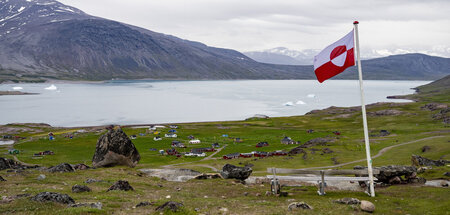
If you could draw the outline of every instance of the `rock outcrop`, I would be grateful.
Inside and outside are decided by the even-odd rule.
[[[157,207],[156,210],[157,211],[161,211],[170,210],[174,212],[178,211],[182,206],[183,208],[183,204],[178,202],[170,201],[167,202],[162,205]]]
[[[63,204],[74,204],[75,202],[70,196],[66,194],[62,194],[53,192],[42,192],[31,198],[31,200],[35,201],[44,202],[55,202]]]
[[[288,205],[288,210],[291,211],[295,209],[305,209],[309,210],[314,209],[311,206],[304,202],[293,202]]]
[[[247,166],[243,167],[240,167],[229,164],[226,164],[223,168],[220,174],[221,174],[224,179],[235,179],[242,180],[242,181],[246,179],[250,176],[252,172],[252,168]]]
[[[61,164],[60,164],[56,166],[51,167],[46,170],[49,172],[53,172],[51,173],[60,172],[73,172],[75,171],[73,167],[71,167],[73,166],[67,163],[63,163]]]
[[[20,169],[35,168],[40,167],[36,165],[34,166],[27,166],[23,165],[18,162],[15,161],[11,159],[0,157],[0,170],[9,169]]]
[[[108,189],[107,192],[113,190],[120,190],[125,191],[134,190],[134,188],[130,185],[128,181],[119,180]]]
[[[375,206],[372,202],[364,200],[362,200],[360,206],[361,210],[363,210],[363,211],[371,213],[374,212],[375,208]]]
[[[92,161],[94,167],[109,167],[119,165],[123,165],[127,166],[132,167],[136,166],[140,159],[140,155],[136,148],[127,135],[120,128],[116,129],[113,128],[99,138],[96,146],[96,150]]]
[[[447,164],[445,163],[450,163],[450,161],[439,159],[441,160],[433,160],[417,155],[412,155],[411,160],[413,165],[416,166],[443,166]]]
[[[91,192],[91,190],[88,186],[82,185],[74,185],[72,188],[72,192],[75,193],[87,192]]]
[[[417,177],[417,168],[413,166],[390,165],[389,166],[375,167],[373,168],[380,170],[379,174],[374,174],[374,177],[376,177],[378,182],[386,184],[396,184],[419,183],[424,183],[427,181],[423,178]],[[355,165],[354,169],[366,169],[366,167],[356,166]],[[360,176],[368,176],[366,175],[357,175]]]
[[[356,204],[360,204],[361,202],[360,200],[355,198],[351,198],[345,197],[345,198],[334,200],[333,202],[341,204],[345,204],[349,205]]]

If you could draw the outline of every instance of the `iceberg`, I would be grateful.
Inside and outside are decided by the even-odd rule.
[[[299,100],[295,103],[297,104],[301,104],[302,105],[306,104],[306,103],[300,100]]]
[[[23,88],[18,86],[14,87],[11,88],[14,90],[23,90]]]
[[[283,104],[285,106],[294,106],[294,103],[290,101]]]
[[[52,85],[43,89],[47,90],[57,90],[57,87],[56,86],[52,84]]]

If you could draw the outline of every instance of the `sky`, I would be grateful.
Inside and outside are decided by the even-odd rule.
[[[450,57],[450,0],[312,0],[156,0],[59,0],[63,3],[81,9],[88,14],[142,27],[154,31],[175,36],[181,38],[201,42],[210,46],[234,49],[242,52],[263,50],[278,47],[284,47],[295,50],[316,49],[322,49],[345,35],[353,29],[353,20],[358,20],[361,51],[362,56],[373,57],[416,52],[445,57]]]

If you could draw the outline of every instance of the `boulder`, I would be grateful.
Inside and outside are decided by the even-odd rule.
[[[308,148],[314,146],[323,146],[327,145],[327,143],[333,142],[336,140],[333,138],[315,138],[306,142],[302,145],[299,147],[304,148]]]
[[[66,194],[62,194],[53,192],[42,192],[31,198],[31,200],[35,201],[44,202],[54,202],[64,204],[74,204],[75,202],[70,196]]]
[[[242,181],[246,179],[250,176],[252,172],[252,168],[251,168],[247,166],[243,167],[239,167],[229,164],[225,164],[220,174],[225,179],[235,179],[242,180]]]
[[[101,210],[102,208],[102,203],[100,202],[96,202],[94,203],[82,203],[72,204],[68,206],[71,207],[88,207],[97,209]]]
[[[15,161],[11,159],[0,157],[0,171],[6,169],[21,169],[21,170],[29,168],[35,168],[40,167],[37,165],[31,166],[27,166],[23,165],[18,162]]]
[[[35,179],[39,180],[43,180],[47,177],[45,176],[47,175],[41,174]]]
[[[140,159],[140,155],[136,148],[127,135],[120,128],[116,129],[112,129],[108,130],[108,132],[100,137],[97,142],[96,149],[93,158],[93,167],[109,167],[119,165],[123,165],[127,166],[132,167],[136,166]]]
[[[0,177],[0,181],[8,181],[5,179],[1,176]]]
[[[363,211],[371,213],[374,212],[375,208],[375,205],[369,201],[363,200],[362,200],[360,204],[361,211],[362,209]]]
[[[89,178],[84,182],[89,184],[90,183],[100,182],[103,182],[103,180]]]
[[[197,176],[194,177],[194,179],[213,179],[222,178],[222,176],[220,174],[216,173],[205,173],[201,174]]]
[[[67,163],[63,163],[56,166],[50,167],[46,170],[49,172],[55,173],[56,172],[73,172],[75,171],[73,167],[71,167],[73,166]]]
[[[446,172],[442,175],[449,177],[450,177],[450,172]]]
[[[295,209],[309,209],[307,210],[314,209],[306,203],[304,202],[293,202],[288,205],[289,212],[290,211],[291,211]]]
[[[128,181],[119,180],[108,189],[107,192],[113,190],[121,190],[125,191],[134,190],[131,186]]]
[[[147,201],[145,201],[143,202],[138,203],[135,207],[137,208],[138,207],[142,207],[147,206],[155,204]]]
[[[77,164],[73,166],[74,170],[83,170],[90,169],[90,167],[84,164]]]
[[[390,165],[390,166],[375,167],[374,169],[377,169],[381,172],[378,174],[374,174],[374,177],[376,177],[378,182],[381,182],[386,184],[411,183],[418,183],[425,179],[415,177],[417,176],[417,168],[413,166]],[[354,169],[366,169],[366,167],[359,166],[355,166]],[[407,180],[402,180],[402,176],[406,179]],[[359,176],[368,176],[366,175],[356,175]]]
[[[429,146],[423,146],[421,150],[422,152],[423,153],[427,152],[432,149],[431,148],[430,146]]]
[[[72,188],[72,192],[75,193],[87,192],[91,192],[91,190],[88,186],[82,185],[74,185]]]
[[[356,204],[360,204],[361,202],[360,200],[355,198],[351,198],[345,197],[345,198],[334,200],[333,202],[341,204],[345,204],[349,205]]]
[[[450,163],[450,161],[444,160],[433,160],[417,155],[412,155],[411,160],[413,165],[416,166],[443,166],[447,164],[445,163]]]
[[[169,202],[166,202],[162,205],[157,207],[156,210],[157,211],[161,211],[170,210],[174,212],[178,211],[180,208],[184,206],[182,203],[171,201],[167,201]]]

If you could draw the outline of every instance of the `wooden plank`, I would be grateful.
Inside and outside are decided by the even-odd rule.
[[[274,168],[268,168],[267,171],[269,173],[273,173],[273,169],[275,169],[276,174],[311,174],[320,175],[320,170],[310,170],[296,169],[292,169]],[[367,170],[350,170],[346,169],[348,170],[323,170],[325,175],[367,175]],[[379,170],[378,169],[374,169],[372,174],[379,174]]]
[[[319,176],[278,176],[276,177],[280,180],[290,180],[309,181],[320,181],[322,178]],[[340,177],[325,177],[325,181],[367,181],[370,179],[367,177],[346,177],[342,176]],[[273,178],[273,175],[268,175],[265,177],[269,178]]]

